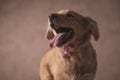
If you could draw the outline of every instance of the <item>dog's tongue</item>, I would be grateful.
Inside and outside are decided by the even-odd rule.
[[[49,44],[50,47],[53,48],[51,47],[56,47],[60,41],[59,39],[61,38],[64,33],[60,33],[58,34],[53,38]]]

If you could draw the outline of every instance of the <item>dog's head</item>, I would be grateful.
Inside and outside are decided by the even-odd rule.
[[[58,46],[58,47],[62,46],[66,44],[69,44],[73,42],[79,41],[83,43],[91,40],[90,39],[91,35],[93,35],[94,39],[97,41],[99,38],[99,33],[98,28],[96,22],[92,19],[88,17],[83,16],[73,11],[69,10],[61,10],[57,13],[54,13],[49,16],[49,22],[47,31],[46,35],[47,39],[51,40],[50,45],[52,47]]]

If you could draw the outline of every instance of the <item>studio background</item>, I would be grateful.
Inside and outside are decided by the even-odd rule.
[[[0,80],[39,80],[39,66],[41,58],[42,55],[50,49],[48,45],[49,41],[45,39],[44,35],[47,27],[47,23],[48,15],[51,13],[56,12],[62,9],[70,9],[75,11],[83,15],[86,15],[91,17],[95,20],[97,21],[100,32],[100,38],[96,43],[92,38],[92,42],[95,49],[97,53],[98,63],[98,69],[95,80],[120,80],[120,1],[118,0],[0,0]]]

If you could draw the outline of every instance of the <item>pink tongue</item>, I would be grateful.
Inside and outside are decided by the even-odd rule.
[[[51,47],[56,47],[59,41],[59,38],[65,33],[60,33],[58,34],[53,38],[49,44],[50,47],[53,48]]]

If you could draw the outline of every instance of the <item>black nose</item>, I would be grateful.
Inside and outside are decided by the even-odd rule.
[[[56,17],[57,19],[57,14],[53,14],[49,15],[49,17],[51,21],[55,19]]]

